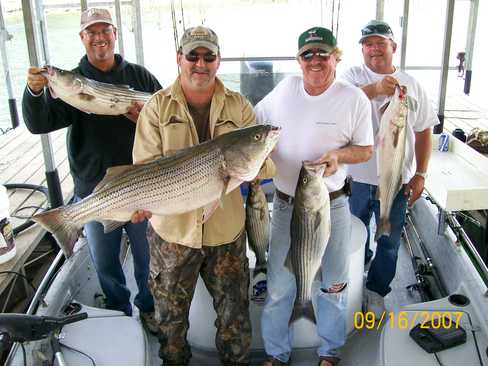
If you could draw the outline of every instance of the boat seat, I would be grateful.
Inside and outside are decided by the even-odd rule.
[[[212,299],[205,286],[203,280],[199,277],[189,315],[190,326],[187,338],[192,347],[207,351],[215,351],[215,339],[216,329],[214,324],[216,316],[212,303]],[[364,260],[364,250],[367,234],[364,224],[353,215],[352,224],[350,262],[348,290],[348,314],[347,327],[348,333],[353,332],[353,316],[355,312],[361,312],[363,284]],[[304,348],[315,347],[320,343],[317,335],[315,326],[311,321],[301,318],[291,325],[294,337],[292,344],[294,348]],[[264,349],[262,338],[260,322],[263,304],[250,301],[250,313],[252,325],[252,350]],[[254,253],[248,251],[250,272],[253,272],[255,261]]]
[[[456,295],[463,294],[472,300],[465,305],[455,304],[449,301],[450,297],[446,297],[438,300],[422,303],[407,305],[394,312],[396,318],[391,318],[385,323],[381,335],[378,366],[404,366],[408,365],[427,366],[441,364],[446,365],[480,365],[476,344],[473,334],[474,329],[480,353],[484,365],[488,360],[488,356],[485,351],[488,340],[486,323],[483,322],[483,314],[486,314],[486,298],[479,294],[470,297],[466,286],[461,286]],[[448,327],[455,327],[459,325],[466,331],[466,343],[438,352],[437,353],[441,363],[437,363],[434,355],[423,350],[409,335],[410,329],[420,323],[425,324],[434,320],[433,326],[444,329]],[[446,320],[442,323],[438,322],[440,317]]]
[[[147,337],[140,323],[136,318],[125,316],[122,312],[83,306],[80,312],[88,312],[89,318],[81,321],[64,326],[62,330],[63,337],[60,342],[91,356],[97,365],[149,365],[149,349]],[[90,363],[87,357],[68,349],[62,348],[66,364],[72,366],[84,366]]]

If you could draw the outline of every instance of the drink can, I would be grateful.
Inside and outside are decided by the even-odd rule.
[[[446,133],[442,133],[439,137],[438,151],[445,152],[447,152],[449,149],[449,135]]]

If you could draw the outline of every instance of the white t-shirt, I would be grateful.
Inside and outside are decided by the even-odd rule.
[[[394,73],[389,75],[397,79],[401,85],[406,85],[410,104],[408,112],[407,129],[407,139],[403,173],[402,174],[402,184],[408,183],[415,173],[416,166],[415,157],[415,132],[420,132],[428,128],[435,126],[439,121],[434,111],[425,91],[419,83],[412,77],[406,73],[396,69]],[[378,185],[378,179],[377,162],[378,156],[375,148],[373,156],[370,160],[364,163],[351,165],[347,169],[355,181],[374,185]],[[358,87],[370,84],[383,79],[387,75],[383,74],[378,74],[370,70],[366,65],[351,67],[340,77]],[[372,110],[372,116],[374,136],[376,137],[379,127],[380,116],[379,111],[380,107],[383,106],[387,98],[386,96],[380,96],[371,100]]]
[[[276,86],[255,108],[258,123],[278,126],[282,128],[280,137],[271,157],[277,168],[277,173],[273,180],[277,189],[289,195],[294,196],[299,173],[303,160],[316,160],[326,152],[350,145],[373,146],[373,137],[371,123],[371,109],[369,101],[362,91],[345,82],[335,81],[328,89],[318,96],[311,96],[305,91],[302,77],[294,76],[285,79]],[[324,179],[330,192],[338,190],[343,187],[346,176],[346,165],[340,164],[336,173]]]

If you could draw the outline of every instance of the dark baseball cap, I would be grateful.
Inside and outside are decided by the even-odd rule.
[[[375,20],[371,20],[361,31],[362,35],[358,43],[362,43],[365,39],[371,36],[378,36],[382,37],[386,39],[390,39],[394,41],[393,33],[389,24],[383,21]]]
[[[336,47],[337,43],[336,39],[330,30],[322,27],[312,27],[304,32],[299,36],[298,43],[298,51],[297,56],[299,56],[308,50],[313,49],[319,49],[324,51],[330,54]]]

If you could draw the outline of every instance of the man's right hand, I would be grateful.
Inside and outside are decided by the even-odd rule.
[[[134,212],[131,217],[131,222],[135,224],[139,223],[145,220],[145,219],[149,219],[152,217],[152,213],[149,211],[142,210],[138,210]]]
[[[43,68],[33,67],[29,67],[28,69],[27,80],[27,84],[29,88],[32,92],[36,94],[40,92],[48,83],[48,81],[46,77],[45,77],[40,73],[45,70]]]
[[[395,87],[400,84],[399,83],[394,77],[390,76],[385,76],[383,79],[375,83],[375,91],[377,96],[383,95],[390,96],[394,94],[395,90]]]

